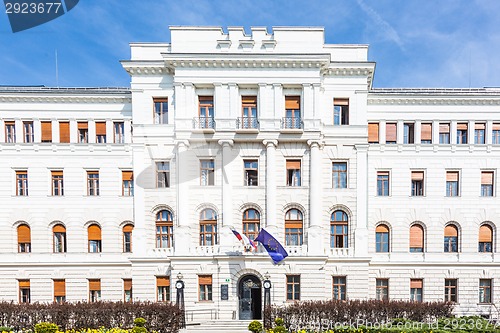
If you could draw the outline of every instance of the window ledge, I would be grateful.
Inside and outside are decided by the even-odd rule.
[[[193,129],[192,132],[195,133],[202,133],[213,134],[215,133],[215,129],[210,128],[206,128],[204,129]]]
[[[286,134],[301,134],[305,131],[302,129],[280,129],[280,132]]]
[[[250,128],[248,129],[236,129],[235,132],[241,134],[255,134],[259,133],[259,129]]]

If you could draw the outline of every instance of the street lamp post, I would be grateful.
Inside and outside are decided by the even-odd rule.
[[[185,286],[183,280],[183,276],[181,272],[180,271],[177,275],[177,280],[175,285],[176,289],[176,303],[178,307],[182,312],[182,316],[181,327],[184,328],[185,326],[185,317],[184,296],[184,288]]]
[[[266,272],[264,276],[263,286],[264,288],[264,315],[263,317],[264,327],[270,327],[270,319],[269,313],[271,302],[270,292],[272,285],[270,279],[270,277],[269,272]]]

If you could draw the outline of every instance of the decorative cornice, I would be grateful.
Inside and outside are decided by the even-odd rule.
[[[494,98],[496,99],[488,98],[468,98],[448,97],[448,98],[440,96],[439,98],[417,98],[419,97],[405,98],[398,97],[390,98],[370,98],[370,95],[366,103],[369,105],[465,105],[463,106],[472,105],[500,105],[500,98]]]
[[[20,96],[21,95],[8,96],[4,96],[0,95],[0,102],[3,103],[80,103],[89,104],[104,103],[108,104],[121,103],[131,103],[131,96],[126,96],[121,97],[117,96],[58,96],[50,95],[46,96],[40,95],[36,96],[32,95]]]

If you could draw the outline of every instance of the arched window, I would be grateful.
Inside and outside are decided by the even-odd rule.
[[[418,224],[415,224],[410,227],[410,252],[423,252],[424,250],[424,230],[422,226]]]
[[[97,224],[93,224],[88,227],[88,251],[91,253],[96,253],[101,252],[102,248],[102,236],[101,229]]]
[[[173,247],[173,222],[172,213],[168,210],[162,210],[157,213],[156,218],[156,248],[168,248]]]
[[[286,212],[285,217],[285,244],[287,245],[298,246],[303,244],[303,216],[302,212],[297,209],[291,209]]]
[[[448,225],[445,227],[444,234],[444,252],[458,252],[458,228],[454,225]]]
[[[250,240],[254,240],[257,236],[259,234],[260,228],[260,214],[257,210],[253,209],[248,209],[244,211],[243,216],[242,223],[243,221],[243,232]]]
[[[22,224],[17,227],[18,243],[18,252],[22,253],[31,252],[31,234],[30,227],[26,224]]]
[[[66,228],[61,224],[57,224],[52,228],[53,234],[53,251],[56,253],[61,253],[66,252]]]
[[[205,246],[212,246],[217,244],[217,217],[216,212],[212,209],[207,208],[203,210],[200,214],[200,245]]]
[[[337,210],[332,213],[331,217],[330,226],[330,244],[331,248],[348,248],[348,217],[346,213],[340,210]]]
[[[479,252],[492,252],[493,244],[493,230],[491,226],[486,224],[482,224],[479,230]]]
[[[376,226],[376,252],[389,252],[389,240],[390,232],[388,226],[384,224],[383,224]]]
[[[123,227],[123,252],[132,252],[132,234],[133,226],[132,224],[128,224]]]

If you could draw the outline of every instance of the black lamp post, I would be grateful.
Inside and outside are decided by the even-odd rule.
[[[270,320],[271,318],[269,316],[270,312],[268,311],[270,308],[271,303],[270,290],[272,286],[270,279],[270,277],[269,272],[266,272],[264,276],[265,280],[263,281],[264,293],[264,315],[263,317],[264,327],[270,327]]]
[[[182,312],[182,316],[181,327],[184,328],[185,326],[185,317],[184,296],[184,288],[185,286],[183,280],[183,276],[181,272],[180,271],[177,275],[177,280],[175,284],[176,290],[176,303],[178,307]]]

